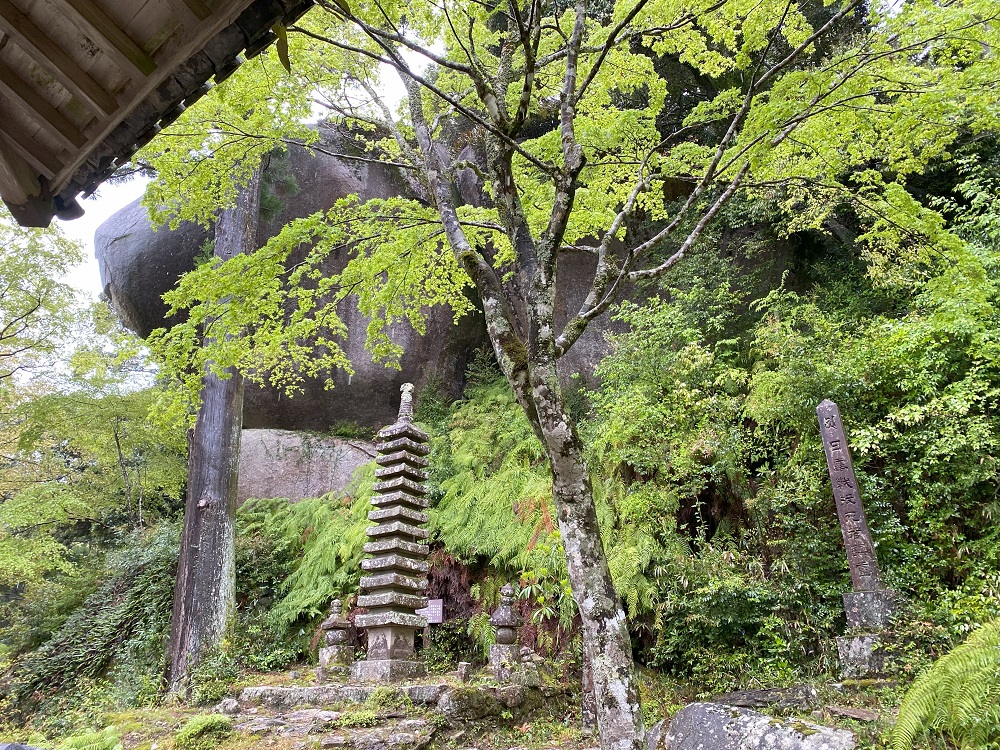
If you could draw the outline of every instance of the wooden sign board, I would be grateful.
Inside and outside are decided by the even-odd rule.
[[[415,610],[415,614],[426,617],[428,624],[440,624],[444,622],[443,611],[443,599],[429,599],[427,607]]]

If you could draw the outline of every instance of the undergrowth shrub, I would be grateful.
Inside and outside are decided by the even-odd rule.
[[[107,678],[107,686],[126,702],[141,694],[149,694],[153,685],[157,686],[162,667],[163,651],[171,610],[178,544],[178,528],[175,524],[164,523],[151,530],[135,535],[108,556],[102,575],[103,583],[66,620],[52,638],[16,663],[10,692],[21,707],[45,702],[50,696],[60,700],[81,679]]]
[[[232,721],[229,717],[217,714],[204,714],[192,717],[174,736],[174,745],[177,750],[210,750],[233,732]]]

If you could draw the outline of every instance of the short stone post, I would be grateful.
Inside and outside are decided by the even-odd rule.
[[[842,676],[846,678],[859,678],[882,673],[886,666],[879,653],[881,642],[878,632],[889,626],[897,608],[897,594],[886,588],[882,582],[839,409],[835,403],[827,399],[816,408],[827,462],[854,590],[843,595],[849,628],[875,631],[836,639]]]
[[[323,683],[332,675],[347,675],[354,660],[354,648],[349,642],[348,628],[352,625],[342,614],[342,602],[335,598],[331,604],[329,617],[321,624],[322,637],[321,644],[319,651],[319,666],[316,677],[318,683]]]
[[[428,503],[426,485],[429,447],[427,434],[413,424],[412,383],[401,386],[402,396],[397,422],[379,432],[377,480],[372,504],[377,507],[367,517],[378,525],[367,528],[368,541],[363,550],[374,557],[362,561],[361,566],[366,575],[361,578],[358,606],[368,608],[368,613],[355,616],[355,625],[367,630],[368,648],[366,660],[354,662],[351,677],[361,681],[388,682],[403,678],[420,677],[426,674],[425,664],[415,656],[415,632],[428,624],[426,618],[416,614],[416,610],[426,607],[428,602],[423,593],[427,586],[428,546],[423,543],[429,533],[421,526],[429,519],[424,511]]]
[[[522,618],[513,610],[514,588],[508,583],[501,589],[500,604],[491,617],[489,622],[495,629],[495,643],[490,647],[489,666],[497,682],[510,682],[520,662],[520,649],[517,630],[523,623]]]

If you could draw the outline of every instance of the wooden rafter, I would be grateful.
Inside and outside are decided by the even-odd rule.
[[[184,0],[185,4],[198,16],[200,20],[204,20],[211,16],[212,12],[205,4],[202,0]]]
[[[34,169],[23,158],[0,139],[0,188],[6,200],[21,204],[27,203],[29,199],[40,195],[42,191]]]
[[[101,45],[102,50],[112,58],[127,74],[131,68],[145,76],[150,75],[157,67],[156,62],[129,36],[92,0],[50,0],[58,7],[86,33]]]
[[[109,116],[119,108],[114,98],[106,91],[64,51],[41,30],[35,23],[8,0],[0,0],[0,29],[7,34],[39,65],[47,70],[72,93],[96,111]]]
[[[83,147],[86,143],[86,139],[79,129],[38,93],[34,88],[19,77],[16,72],[0,61],[0,92],[12,101],[29,111],[35,121],[51,135],[62,143],[67,149],[74,150]]]
[[[8,119],[7,121],[0,123],[0,137],[12,148],[37,169],[39,173],[48,179],[52,178],[59,170],[61,166],[60,160],[16,120]]]

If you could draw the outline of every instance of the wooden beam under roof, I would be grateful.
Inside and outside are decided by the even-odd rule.
[[[103,52],[113,58],[127,75],[131,68],[146,77],[158,68],[156,62],[129,36],[92,0],[50,0],[90,36],[94,37],[94,41],[99,43]]]
[[[14,118],[8,118],[0,124],[0,137],[4,140],[27,161],[34,166],[42,176],[51,180],[61,167],[61,160],[48,149],[38,138],[34,137],[34,131],[28,130]]]
[[[6,201],[25,205],[32,198],[38,197],[42,191],[37,176],[36,170],[0,138],[0,188]]]
[[[36,123],[70,150],[81,149],[86,143],[86,138],[75,125],[71,122],[13,70],[0,60],[0,93],[30,112]]]
[[[204,20],[212,15],[212,10],[208,8],[202,0],[183,0],[183,2],[200,20]]]
[[[118,105],[114,98],[106,91],[64,51],[41,30],[35,23],[8,0],[0,0],[0,29],[11,37],[38,65],[47,70],[66,88],[85,103],[101,114],[110,115],[118,109]]]

